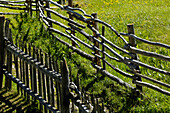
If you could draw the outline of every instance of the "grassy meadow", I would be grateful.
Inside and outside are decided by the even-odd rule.
[[[161,0],[163,1],[157,0],[80,0],[74,0],[74,4],[79,4],[79,7],[83,8],[89,14],[93,13],[97,13],[98,14],[98,18],[112,25],[118,32],[122,32],[127,33],[127,29],[126,25],[129,24],[133,23],[135,28],[135,33],[137,36],[151,41],[160,42],[170,45],[170,12],[170,1],[168,0]],[[134,103],[130,105],[128,110],[134,112],[168,112],[170,107],[169,103],[169,97],[161,94],[150,89],[146,88],[143,89],[144,95],[145,95],[143,100],[139,101],[139,103],[135,105],[134,104]],[[155,58],[147,57],[142,57],[140,54],[139,57],[140,61],[144,62],[150,65],[164,69],[168,71],[170,68],[170,64],[164,61],[156,60]],[[151,46],[140,42],[137,42],[137,48],[140,48],[145,50],[159,53],[165,55],[170,55],[170,51],[166,49],[158,47]],[[170,77],[167,76],[162,74],[153,72],[148,70],[144,68],[141,68],[141,73],[154,78],[158,80],[160,80],[169,84]],[[110,39],[115,38],[113,34],[108,31],[106,31],[106,38],[110,37]],[[122,47],[124,46],[119,41],[119,39],[113,39],[113,42],[118,45]],[[113,64],[122,69],[125,70],[125,68],[122,64],[118,64],[113,62]],[[112,102],[115,103],[120,100],[123,103],[121,97],[118,96],[118,100],[113,97],[114,98]],[[105,84],[99,83],[99,85],[95,88],[100,87]],[[113,72],[113,74],[119,76],[119,75]],[[123,80],[128,81],[123,78],[122,77]],[[128,101],[127,97],[125,101]],[[125,103],[123,108],[126,106]],[[121,112],[120,108],[118,111]]]
[[[20,37],[26,41],[33,43],[38,47],[42,48],[42,49],[50,54],[59,58],[66,57],[68,62],[72,69],[73,81],[77,82],[76,81],[77,74],[79,75],[81,84],[81,88],[85,88],[89,92],[93,94],[98,97],[103,97],[104,101],[107,106],[112,108],[115,112],[166,112],[170,111],[170,98],[167,96],[148,88],[143,87],[143,97],[133,98],[133,92],[119,85],[108,78],[96,73],[96,70],[92,68],[91,63],[87,60],[83,58],[76,54],[73,54],[71,59],[67,53],[72,51],[70,49],[53,39],[43,28],[41,23],[36,18],[32,18],[26,15],[22,16],[9,16],[12,22],[11,26],[13,27],[13,36],[16,38],[20,38]],[[112,25],[119,33],[122,32],[127,33],[127,24],[134,23],[135,33],[139,37],[152,41],[161,42],[170,45],[170,0],[73,0],[74,5],[81,8],[86,11],[87,14],[96,13],[98,14],[98,18]],[[170,69],[170,63],[153,58],[149,57],[144,57],[139,54],[139,59],[143,62],[156,67],[169,71]],[[158,47],[148,45],[137,41],[137,47],[145,50],[159,53],[165,55],[170,55],[170,51],[166,49]],[[166,83],[170,84],[170,77],[162,74],[153,72],[148,70],[144,68],[141,68],[141,72],[146,75],[162,81]],[[115,44],[123,48],[124,44],[115,34],[108,29],[106,29],[106,36],[104,36]],[[132,82],[132,80],[122,76],[107,66],[107,70],[114,75],[119,77],[128,83],[135,87],[135,86]],[[124,64],[109,60],[113,65],[125,71],[129,68]],[[91,43],[86,40],[80,35],[76,33],[76,36],[88,43]],[[80,48],[85,51],[91,55],[91,51],[83,47]],[[8,12],[13,11],[0,8],[0,12]],[[58,18],[52,15],[53,18],[58,21],[64,22]],[[56,8],[55,10],[64,14],[66,13]],[[57,26],[53,26],[62,31],[64,30]],[[101,31],[101,25],[99,25],[99,31]],[[60,37],[69,42],[68,40],[58,35]],[[117,51],[118,53],[122,54],[121,52]],[[19,18],[23,16],[23,19]],[[165,89],[170,91],[169,89],[163,88]],[[129,38],[125,37],[127,40]],[[149,82],[144,80],[142,81]]]

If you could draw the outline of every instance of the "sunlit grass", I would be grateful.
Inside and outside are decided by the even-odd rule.
[[[170,33],[170,14],[169,16],[170,8],[170,0],[150,0],[152,1],[144,0],[80,0],[74,0],[74,4],[80,4],[77,6],[83,9],[88,13],[86,14],[96,13],[98,14],[98,18],[110,24],[119,32],[123,32],[127,33],[127,29],[126,25],[133,22],[135,29],[135,34],[140,37],[152,41],[157,41],[168,44],[170,45],[169,37]],[[138,98],[137,102],[132,104],[134,106],[127,106],[129,100],[127,96],[128,94],[124,87],[114,83],[113,81],[106,77],[102,80],[98,81],[87,89],[92,92],[96,95],[99,95],[105,91],[106,95],[105,99],[108,100],[104,103],[114,105],[113,107],[115,111],[121,111],[123,109],[130,112],[161,112],[165,112],[169,110],[170,99],[167,96],[145,87],[143,88],[144,98]],[[42,47],[45,51],[57,56],[59,55],[60,57],[64,54],[67,54],[70,50],[60,44],[56,43],[53,39],[42,37],[37,39],[33,39],[36,37],[35,28],[37,33],[41,27],[37,20],[32,21],[31,19],[29,22],[22,27],[23,31],[29,27],[29,26],[33,26],[29,39],[34,42],[37,47]],[[77,72],[80,76],[81,85],[86,88],[93,79],[102,77],[94,73],[97,71],[93,69],[89,61],[74,54],[73,54],[71,59],[67,59],[72,68],[72,72],[74,80],[76,80]],[[168,71],[170,64],[164,61],[156,60],[156,59],[139,55],[140,61],[144,62],[148,64]],[[148,45],[137,41],[137,47],[145,50],[159,53],[165,55],[169,55],[169,50],[153,46]],[[145,68],[141,68],[142,73],[148,76],[164,82],[169,83],[170,78],[162,74],[149,71]],[[104,36],[115,44],[123,48],[124,44],[122,40],[114,35],[115,34],[108,29],[106,29],[106,36]],[[119,74],[109,67],[107,66],[107,70],[114,75],[117,76],[135,87],[131,80]],[[125,71],[128,67],[122,63],[118,63],[112,60],[108,61],[115,66]],[[65,24],[65,21],[61,20],[52,14],[52,18]],[[83,46],[81,46],[81,49],[90,54],[93,51],[90,51]],[[76,36],[88,43],[82,36],[77,33]],[[124,96],[116,94],[117,91],[120,91],[125,94]],[[66,13],[58,9],[55,9],[56,11],[65,15]],[[64,32],[64,29],[55,25],[54,27]],[[71,42],[65,38],[64,38],[59,35],[56,35],[68,42]],[[99,30],[101,33],[101,25],[99,25]],[[86,31],[92,35],[92,32]],[[123,54],[116,50],[119,54]],[[126,36],[125,38],[127,41],[128,39]],[[20,36],[24,36],[24,33]],[[142,80],[148,82],[150,81]]]
[[[87,0],[81,0],[81,3],[77,0],[75,0],[74,4],[78,3],[82,4],[80,7],[84,9],[88,14],[94,13],[94,12],[98,14],[98,18],[110,24],[119,32],[123,32],[127,33],[127,29],[126,25],[130,23],[133,23],[135,28],[135,34],[140,37],[147,40],[165,43],[170,45],[170,36],[169,38],[170,32],[170,14],[169,16],[170,8],[170,1],[166,0],[158,1],[160,0],[150,0],[152,1],[144,0]],[[131,111],[146,112],[154,112],[163,111],[165,112],[170,109],[168,108],[169,100],[168,96],[166,96],[162,94],[152,90],[144,87],[143,91],[145,95],[145,99],[149,99],[150,100],[144,101],[143,106],[141,105],[132,107]],[[169,69],[169,63],[164,61],[157,60],[153,58],[148,57],[144,57],[140,55],[139,57],[141,61],[148,64],[168,71]],[[138,41],[137,49],[138,48],[140,48],[148,51],[157,52],[157,53],[169,56],[169,50],[145,44]],[[143,68],[141,68],[142,74],[149,76],[161,81],[165,82],[169,84],[169,81],[170,77],[159,73],[156,73],[147,69]],[[109,31],[106,31],[106,38],[112,40],[112,42],[121,47],[123,47],[119,41],[121,39],[114,38],[114,34]],[[131,84],[130,80],[127,79],[118,74],[111,69],[107,68],[112,74],[117,76]],[[114,65],[122,69],[123,70],[128,69],[121,64],[120,64],[113,61],[109,61]],[[143,80],[143,81],[148,82],[150,81]],[[155,103],[155,98],[159,99],[158,100],[157,99]],[[162,100],[166,99],[165,100],[167,101],[160,101]],[[166,88],[165,88],[163,89],[170,90]],[[149,104],[147,101],[150,101]],[[116,98],[115,101],[113,102],[116,102]]]

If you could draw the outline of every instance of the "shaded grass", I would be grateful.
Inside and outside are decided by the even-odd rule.
[[[33,108],[33,106],[30,102],[26,101],[26,99],[20,95],[14,90],[9,91],[4,88],[1,90],[0,91],[0,99],[1,97],[0,104],[0,112],[7,113],[14,112],[12,113],[18,112],[16,113],[21,113],[25,112],[30,113],[34,111],[34,112],[39,113],[40,113],[35,106]]]

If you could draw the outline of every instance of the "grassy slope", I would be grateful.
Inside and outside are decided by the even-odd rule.
[[[135,34],[141,38],[153,41],[158,41],[163,43],[170,44],[170,31],[170,14],[169,16],[170,8],[170,1],[166,0],[150,0],[152,1],[144,0],[84,0],[78,1],[80,0],[75,0],[74,3],[76,4],[80,4],[79,6],[85,10],[88,14],[94,13],[94,12],[98,13],[98,18],[107,22],[113,26],[119,32],[125,32],[126,34],[127,30],[126,25],[132,22],[135,26]],[[144,101],[146,102],[144,103],[140,103],[141,105],[134,106],[129,109],[136,111],[154,112],[154,110],[163,112],[163,108],[165,111],[169,110],[169,97],[166,96],[156,92],[147,88],[144,88],[145,97]],[[153,66],[161,68],[167,70],[169,70],[170,65],[167,62],[156,60],[153,58],[143,57],[139,56],[141,61],[142,61]],[[148,50],[160,53],[165,55],[169,55],[169,50],[150,46],[149,45],[138,42],[138,48],[141,48],[145,50]],[[143,68],[141,69],[142,73],[155,78],[163,81],[169,83],[170,77],[157,73],[153,73],[152,71],[147,71],[147,70]],[[108,31],[106,35],[110,36],[111,39],[113,34],[109,34]],[[116,43],[117,45],[117,42],[113,42]]]
[[[170,29],[169,24],[170,26],[170,17],[168,12],[170,11],[170,1],[166,0],[158,1],[160,0],[150,0],[152,1],[144,0],[87,0],[89,1],[85,0],[78,1],[78,0],[74,3],[81,4],[80,6],[89,14],[96,12],[98,13],[98,17],[102,20],[103,20],[113,25],[117,31],[122,32],[126,32],[126,25],[130,23],[134,23],[135,25],[135,31],[136,35],[141,36],[141,34],[143,38],[148,38],[151,40],[155,40],[163,42],[170,44],[168,40],[170,33],[168,32]]]
[[[118,1],[108,0],[105,1],[101,0],[74,0],[74,3],[77,4],[89,14],[94,13],[92,12],[97,12],[100,19],[105,21],[114,26],[117,31],[122,32],[127,32],[126,25],[129,23],[135,23],[135,31],[136,35],[148,40],[159,41],[165,43],[170,44],[168,40],[170,32],[168,32],[170,29],[169,24],[170,26],[170,21],[168,13],[170,10],[170,2],[165,0],[161,1],[157,0],[148,2],[149,1],[134,1],[122,0]],[[143,100],[139,98],[134,102],[134,100],[129,103],[129,98],[128,94],[125,89],[114,83],[110,79],[106,78],[92,85],[89,89],[89,91],[93,91],[94,94],[100,94],[106,92],[106,97],[104,98],[108,101],[104,104],[109,104],[113,105],[114,110],[119,111],[123,110],[132,111],[140,111],[140,112],[144,111],[146,112],[165,111],[169,110],[170,99],[166,96],[152,90],[144,88],[145,95]],[[89,62],[73,54],[73,60],[69,61],[71,66],[73,70],[73,76],[79,73],[81,78],[81,84],[86,87],[92,81],[97,77],[100,77],[100,75],[94,75],[94,70],[89,69],[90,62]],[[68,52],[67,48],[59,46],[49,46],[52,42],[46,38],[42,39],[37,39],[35,38],[37,34],[39,35],[41,33],[35,33],[35,29],[41,29],[40,24],[38,27],[36,19],[35,21],[30,20],[28,24],[24,24],[23,29],[27,28],[29,25],[34,26],[34,28],[30,30],[31,32],[30,36],[32,40],[31,41],[37,40],[35,45],[43,47],[46,51],[61,57]],[[140,60],[144,61],[152,65],[161,67],[160,63],[163,65],[166,70],[169,70],[170,65],[165,62],[160,62],[154,59],[150,58],[145,58],[141,57]],[[148,47],[139,42],[138,47],[142,48],[146,50],[156,51],[165,54],[169,54],[169,51],[160,48]],[[153,73],[155,77],[161,80],[169,83],[169,78],[157,73]],[[118,46],[121,42],[113,36],[112,37],[113,33],[107,32],[106,36],[111,38]],[[123,70],[127,69],[122,64],[118,64],[117,63],[110,61],[118,67],[122,68]],[[153,77],[152,71],[148,71],[142,68],[142,72],[147,75],[151,73],[151,75],[149,75]],[[118,75],[113,70],[109,69],[109,71],[125,80],[122,76]],[[131,80],[126,80],[127,82],[131,84]],[[65,50],[61,50],[62,47]],[[118,94],[120,90],[121,94]]]

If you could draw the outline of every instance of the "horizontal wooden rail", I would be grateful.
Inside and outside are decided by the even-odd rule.
[[[110,52],[113,53],[116,57],[118,57],[118,59],[110,56],[109,56],[109,54],[107,54],[109,57],[115,59],[116,61],[123,62],[124,58],[122,55],[118,54],[116,51],[111,48],[112,48],[105,44],[103,44],[105,48],[106,47]],[[97,49],[98,51],[103,52],[102,50],[96,47],[95,45],[94,48]],[[105,53],[106,53],[106,52]],[[119,60],[118,60],[119,59]]]
[[[118,68],[117,68],[111,64],[107,61],[105,59],[106,64],[107,64],[113,69],[117,72],[129,78],[134,79],[136,77],[132,75],[125,72]]]
[[[104,51],[103,53],[109,58],[118,62],[122,62],[118,59],[119,58],[113,57],[106,52]]]
[[[104,25],[109,28],[119,37],[123,40],[125,44],[129,44],[128,43],[125,39],[125,38],[122,37],[118,32],[119,31],[117,31],[109,24],[105,22],[100,20],[101,19],[94,19],[94,21],[98,22]]]
[[[123,49],[114,44],[103,36],[93,27],[92,26],[88,25],[88,29],[89,27],[92,31],[96,32],[96,33],[100,38],[104,40],[105,43],[107,43],[118,50],[126,54],[131,55],[130,53]],[[102,43],[102,42],[94,37],[94,39],[100,43],[101,45]],[[105,46],[106,46],[106,45],[105,44]]]
[[[48,8],[45,8],[45,10],[50,12],[54,14],[62,19],[63,19],[77,26],[83,28],[87,28],[85,26],[78,23],[71,19],[67,18],[67,17],[60,14],[55,11]]]
[[[169,45],[157,42],[154,42],[150,41],[140,38],[133,34],[121,33],[120,32],[121,35],[126,36],[130,36],[136,39],[145,43],[157,46],[163,47],[169,49],[170,49],[170,46]]]
[[[111,74],[105,70],[103,70],[100,66],[93,64],[92,65],[93,67],[99,70],[102,74],[107,76],[114,81],[121,85],[126,87],[127,88],[133,89],[134,91],[135,88],[129,84],[125,82],[116,76],[115,76]]]
[[[66,31],[71,37],[79,42],[85,46],[92,50],[94,50],[93,47],[81,40],[72,34],[67,31]]]
[[[61,35],[62,36],[63,36],[69,39],[75,43],[79,48],[80,46],[73,38],[62,32],[58,30],[53,28],[49,28],[49,31],[51,31]]]
[[[57,21],[45,16],[41,8],[39,6],[40,13],[41,15],[46,21],[51,22],[57,25],[58,25],[63,28],[67,30],[72,30],[72,29],[61,23]]]
[[[5,3],[7,4],[3,4],[5,5],[18,6],[25,6],[25,4],[19,4],[9,3]]]
[[[48,68],[43,65],[41,65],[41,62],[38,62],[37,59],[34,59],[30,56],[26,54],[21,50],[17,50],[19,49],[17,48],[16,47],[9,44],[7,46],[7,50],[9,51],[18,57],[22,59],[27,63],[33,66],[39,70],[43,73],[47,75],[52,77],[60,83],[61,83],[61,75],[54,71],[48,70]]]
[[[26,8],[14,7],[7,6],[5,5],[1,5],[0,3],[0,7],[11,9],[18,10],[26,10]]]
[[[21,3],[26,1],[24,0],[22,1],[0,1],[0,3],[4,4],[13,3]]]
[[[62,9],[64,9],[64,7],[58,3],[51,0],[46,0],[44,1],[48,1],[52,4]]]
[[[77,27],[72,24],[68,23],[68,25],[72,27],[73,29],[77,31],[84,36],[89,40],[92,42],[93,42],[93,39],[90,37],[93,37],[81,29]]]
[[[45,20],[43,15],[40,13],[40,16],[43,22],[46,26],[50,27],[49,22]]]
[[[148,76],[137,73],[131,72],[132,73],[147,80],[151,81],[158,84],[168,88],[170,88],[170,85],[162,82],[149,77]]]
[[[79,8],[74,8],[69,6],[65,6],[65,9],[69,9],[74,11],[75,10],[82,12],[84,16],[90,17],[93,18],[93,16],[92,15],[88,15],[83,9]]]
[[[21,13],[6,13],[0,12],[0,15],[19,15]]]
[[[99,55],[94,53],[93,51],[92,54],[100,59],[102,59],[102,56]]]
[[[54,38],[58,39],[57,40],[65,45],[71,49],[75,52],[79,54],[81,56],[91,61],[94,61],[94,56],[88,54],[81,50],[76,48],[77,47],[72,46],[68,43],[62,40],[56,36],[55,36],[52,34]]]
[[[139,49],[135,48],[136,47],[128,46],[127,45],[123,47],[126,47],[124,48],[134,53],[139,54],[146,56],[157,58],[165,61],[169,61],[170,63],[170,57],[169,56],[165,56],[160,54],[154,53],[156,52],[151,52]]]
[[[143,67],[150,69],[154,71],[159,72],[163,74],[168,75],[170,76],[170,72],[157,68],[146,64],[141,62],[137,60],[125,58],[124,61],[125,62],[130,62]]]
[[[153,85],[149,83],[138,81],[133,81],[133,83],[141,86],[145,86],[152,89],[167,95],[170,96],[170,92],[169,92],[165,90],[160,88],[160,87]]]
[[[72,30],[72,29],[61,23],[48,17],[44,17],[47,21],[51,22],[67,30]]]

